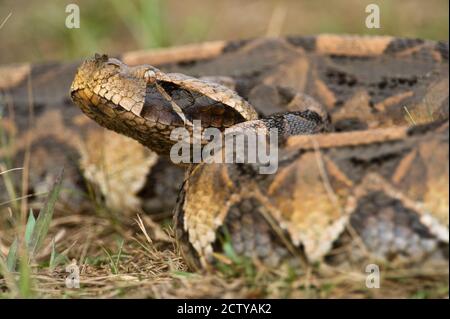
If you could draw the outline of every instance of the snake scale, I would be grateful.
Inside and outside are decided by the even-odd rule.
[[[104,127],[133,138],[153,151],[148,150],[133,141],[107,131],[101,131],[80,115],[66,96],[39,104],[39,87],[36,92],[39,108],[33,136],[40,135],[33,151],[55,160],[51,166],[67,160],[54,145],[64,142],[71,159],[77,162],[69,176],[78,176],[80,165],[85,178],[96,182],[110,205],[129,208],[138,205],[155,211],[173,208],[177,240],[187,263],[195,269],[213,264],[227,239],[235,252],[274,267],[285,261],[295,265],[322,262],[332,265],[353,264],[375,260],[412,265],[448,263],[448,43],[398,38],[321,35],[313,37],[296,37],[223,42],[153,54],[130,54],[115,59],[99,55],[86,61],[78,68],[71,89],[71,97],[86,114]],[[202,119],[203,128],[278,128],[281,133],[278,168],[275,174],[259,174],[253,164],[197,164],[186,169],[173,167],[165,157],[173,144],[167,137],[175,127],[188,127],[186,120]],[[6,101],[14,100],[16,110],[28,82],[18,75],[0,80]],[[44,67],[30,70],[38,86],[50,88],[52,75]],[[77,64],[67,66],[49,66],[60,80],[62,74],[74,75]],[[119,168],[108,188],[99,161],[105,166]],[[6,119],[11,131],[25,127],[16,114],[14,119]],[[42,173],[35,179],[42,180],[51,169],[50,165],[38,170]],[[46,129],[51,122],[54,128],[59,121],[59,131],[52,135]],[[105,147],[101,160],[97,158],[101,147]],[[17,66],[7,74],[21,73]],[[21,154],[20,146],[9,153]],[[72,178],[71,187],[80,183]]]

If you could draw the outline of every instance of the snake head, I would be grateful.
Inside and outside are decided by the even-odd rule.
[[[154,75],[158,70],[148,65],[130,67],[115,58],[111,58],[106,55],[95,54],[95,56],[84,61],[78,69],[72,84],[70,92],[72,100],[89,116],[95,113],[99,116],[106,116],[111,117],[113,112],[122,109],[133,113],[139,115],[144,103],[145,97],[146,87],[149,80],[149,74]]]
[[[129,111],[135,106],[136,112],[141,109],[135,104],[143,103],[146,85],[156,81],[157,74],[162,73],[156,68],[149,65],[129,66],[117,59],[108,57],[106,54],[96,54],[92,57],[84,61],[78,69],[71,86],[70,93],[72,98],[76,103],[80,98],[83,99],[91,100],[93,95],[95,95],[93,103],[95,106],[98,99],[105,99],[113,104],[119,105]]]
[[[71,98],[81,109],[86,115],[101,125],[122,134],[132,137],[153,150],[167,154],[171,146],[175,142],[169,139],[170,131],[177,127],[192,126],[192,120],[198,120],[202,122],[203,127],[214,127],[222,130],[240,122],[257,118],[256,111],[241,97],[236,92],[218,84],[175,73],[164,73],[156,68],[149,65],[129,66],[116,59],[104,55],[96,54],[95,56],[84,61],[78,69],[71,87]]]
[[[149,129],[156,124],[157,119],[160,123],[164,117],[169,124],[177,116],[170,113],[170,109],[164,113],[160,110],[161,98],[154,85],[161,71],[149,65],[129,66],[118,60],[104,55],[97,54],[82,63],[78,69],[71,86],[70,93],[72,99],[86,115],[102,126],[133,138],[143,143],[155,140]],[[143,110],[146,101],[150,115],[150,119],[144,117]]]

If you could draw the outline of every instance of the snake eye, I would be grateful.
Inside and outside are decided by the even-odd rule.
[[[161,72],[156,68],[150,65],[145,65],[145,69],[144,78],[148,79],[146,80],[152,82],[156,80],[157,74]]]
[[[150,79],[148,78],[152,78],[156,76],[156,75],[155,71],[151,70],[147,70],[144,75],[144,77]]]

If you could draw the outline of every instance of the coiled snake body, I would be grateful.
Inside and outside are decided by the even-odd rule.
[[[170,132],[177,127],[190,127],[187,123],[201,119],[202,128],[215,127],[221,129],[240,127],[245,130],[277,128],[282,136],[277,173],[260,175],[253,164],[200,164],[189,168],[178,199],[175,216],[178,241],[189,264],[196,268],[214,263],[216,252],[221,252],[224,241],[228,240],[236,253],[276,266],[285,261],[296,264],[321,261],[331,264],[351,264],[372,259],[410,264],[427,263],[448,263],[448,48],[439,43],[382,37],[324,37],[299,38],[284,43],[298,55],[289,68],[285,66],[257,85],[241,79],[228,85],[259,102],[256,109],[231,88],[215,83],[215,78],[203,80],[176,73],[166,73],[148,65],[129,67],[118,60],[99,55],[81,64],[72,84],[71,97],[87,115],[103,126],[137,140],[157,153],[167,155],[174,142],[169,139]],[[319,64],[308,65],[303,57],[312,50],[317,50],[318,63],[326,61],[326,66]],[[312,98],[297,90],[299,86],[319,100]],[[282,113],[272,114],[266,110],[278,109]],[[414,121],[415,127],[407,124],[408,119]],[[293,73],[290,80],[282,77]],[[265,117],[258,121],[258,112]],[[226,83],[228,78],[219,80]]]

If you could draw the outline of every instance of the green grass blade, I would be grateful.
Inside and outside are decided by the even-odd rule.
[[[20,264],[19,273],[19,292],[21,297],[24,298],[28,298],[32,297],[32,286],[33,286],[31,274],[31,269],[30,265],[28,261],[28,258],[26,250],[24,249],[20,259],[19,266]]]
[[[17,238],[15,238],[9,250],[6,261],[7,270],[10,272],[14,272],[15,270],[17,260],[17,256],[18,242]]]
[[[32,209],[30,209],[29,217],[27,221],[25,232],[25,240],[27,247],[29,247],[31,238],[32,235],[35,227],[36,221]]]
[[[122,239],[119,245],[119,252],[118,252],[115,264],[115,268],[118,273],[120,259],[122,254],[123,244],[124,246],[124,240]]]
[[[56,245],[55,238],[53,238],[52,241],[52,247],[51,254],[50,258],[49,265],[50,270],[53,270],[56,266],[69,262],[69,259],[63,254],[59,254],[56,249]]]
[[[117,274],[118,272],[116,266],[112,257],[110,253],[103,247],[102,248],[103,250],[107,256],[108,259],[110,264],[110,269],[112,274]]]
[[[39,214],[31,237],[30,244],[30,251],[31,257],[35,256],[42,244],[48,232],[49,226],[52,219],[53,214],[56,201],[59,195],[61,188],[63,171],[61,171],[56,180],[52,188],[49,193],[45,203]]]
[[[50,259],[49,264],[49,268],[52,269],[54,268],[55,264],[56,256],[57,256],[56,252],[55,243],[55,238],[53,238],[52,241],[52,247]]]

